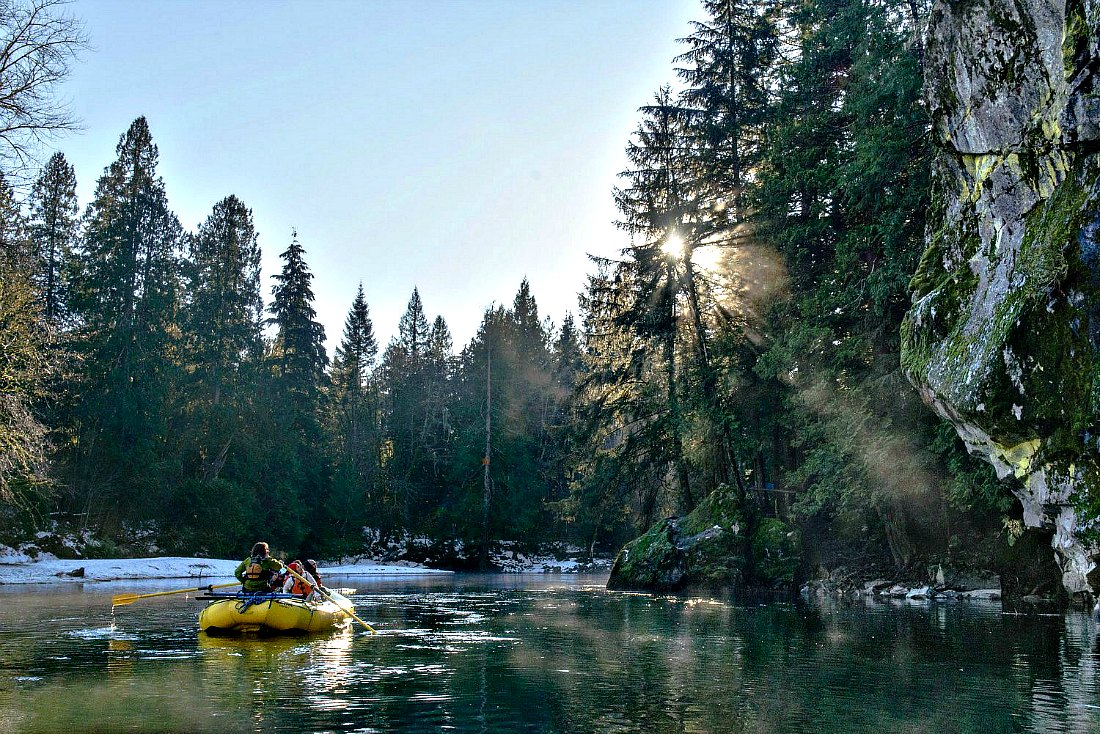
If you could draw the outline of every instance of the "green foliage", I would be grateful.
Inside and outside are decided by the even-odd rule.
[[[51,157],[35,182],[30,195],[30,219],[28,223],[28,233],[32,241],[36,259],[34,282],[43,306],[43,316],[46,322],[56,328],[69,322],[69,294],[73,251],[77,242],[79,222],[75,172],[62,153],[58,152]]]
[[[799,533],[781,520],[774,518],[764,518],[757,525],[751,540],[754,576],[757,583],[763,586],[774,586],[778,588],[792,588],[801,558]]]
[[[39,327],[39,305],[26,273],[0,263],[0,347],[0,505],[15,502],[22,504],[33,498],[33,489],[45,469],[47,429],[35,414],[34,405],[43,396],[47,378],[52,368]]]
[[[939,456],[945,467],[948,480],[945,487],[945,494],[954,507],[966,511],[989,512],[1005,515],[1011,511],[1016,502],[1007,480],[999,480],[987,463],[969,455],[964,448],[953,427],[945,421],[939,421],[936,427],[931,449]]]
[[[116,159],[99,179],[94,197],[85,214],[85,232],[77,258],[72,307],[81,322],[76,346],[84,355],[78,388],[84,398],[74,407],[71,419],[76,427],[72,453],[73,484],[89,498],[96,497],[94,510],[118,514],[158,505],[166,483],[149,472],[164,466],[170,434],[168,404],[176,376],[175,353],[178,347],[179,250],[183,233],[176,216],[169,211],[163,182],[156,174],[158,154],[145,119],[139,117],[119,140]]]
[[[260,523],[259,501],[254,491],[230,481],[221,478],[208,481],[193,479],[181,482],[171,502],[172,514],[166,518],[174,538],[174,550],[185,553],[198,553],[215,558],[234,558],[239,555],[261,536],[267,537],[269,530]]]

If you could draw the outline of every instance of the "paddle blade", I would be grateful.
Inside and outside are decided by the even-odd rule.
[[[112,597],[112,607],[130,605],[142,597],[136,594],[120,594]]]

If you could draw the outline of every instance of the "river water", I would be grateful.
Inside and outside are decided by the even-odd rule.
[[[196,614],[202,603],[178,595],[146,600],[111,611],[112,594],[180,588],[181,582],[90,584],[79,587],[0,586],[0,732],[954,732],[1100,732],[1100,657],[1096,626],[1082,614],[1022,617],[1002,614],[998,604],[904,605],[837,603],[810,606],[790,603],[744,604],[605,591],[602,576],[454,576],[395,581],[343,578],[337,583],[359,589],[351,596],[360,615],[380,631],[376,636],[357,629],[310,637],[255,639],[209,638],[197,632]]]

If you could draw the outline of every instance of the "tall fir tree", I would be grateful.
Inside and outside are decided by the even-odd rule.
[[[270,321],[277,329],[270,355],[274,384],[267,405],[274,432],[265,482],[260,501],[265,510],[264,517],[274,537],[287,547],[300,547],[304,544],[322,545],[328,532],[325,509],[331,487],[329,472],[330,465],[321,426],[322,391],[325,384],[328,359],[324,346],[324,326],[317,322],[311,283],[313,276],[304,259],[304,251],[294,230],[291,244],[281,255],[284,263],[272,289],[273,301],[269,307]]]
[[[729,232],[730,224],[745,220],[743,191],[758,166],[765,139],[765,127],[770,111],[769,77],[778,52],[777,0],[702,0],[706,20],[692,22],[693,33],[679,41],[689,47],[674,60],[685,65],[677,69],[677,74],[686,85],[682,97],[687,105],[699,112],[691,118],[697,166],[706,173],[697,180],[702,194],[709,204],[708,214],[715,234]]]
[[[176,378],[174,360],[178,331],[179,253],[183,230],[169,207],[163,182],[157,174],[158,151],[143,116],[122,135],[116,149],[117,159],[105,169],[84,216],[84,238],[77,260],[72,306],[80,320],[84,358],[81,402],[76,409],[75,483],[87,492],[91,505],[102,499],[106,505],[142,513],[159,504],[166,483],[160,473],[170,435],[166,406]]]
[[[435,510],[424,501],[432,489],[430,453],[425,440],[424,427],[427,421],[428,398],[430,328],[418,289],[414,288],[406,309],[399,321],[397,335],[387,347],[382,364],[385,395],[385,424],[390,456],[386,462],[386,474],[396,513],[396,523],[405,527],[426,527],[431,521]]]
[[[271,315],[270,322],[277,327],[274,350],[276,371],[287,392],[300,409],[310,411],[315,409],[328,362],[324,346],[325,334],[323,325],[316,321],[316,311],[313,304],[315,298],[311,283],[313,276],[304,260],[304,251],[294,230],[291,245],[279,256],[285,261],[281,272],[275,276],[276,284],[272,289],[273,301],[268,310]]]
[[[378,354],[378,346],[363,289],[360,282],[357,294],[346,318],[342,340],[336,349],[332,372],[334,389],[343,393],[354,394],[362,392],[366,385],[367,376]]]
[[[619,314],[619,321],[633,330],[643,339],[638,357],[659,362],[664,385],[664,460],[669,463],[683,511],[691,511],[697,499],[692,489],[684,448],[685,420],[681,398],[682,364],[678,357],[679,326],[684,281],[680,268],[691,264],[691,245],[697,240],[693,226],[700,221],[696,213],[698,190],[693,181],[695,172],[690,164],[692,147],[690,123],[695,111],[680,104],[666,85],[656,94],[653,104],[641,108],[643,118],[626,150],[631,168],[620,174],[626,185],[615,190],[616,205],[623,217],[617,225],[631,234],[632,242],[620,267],[630,272],[618,282],[633,287],[630,307]]]
[[[30,209],[29,232],[36,255],[35,281],[43,306],[43,316],[51,326],[58,328],[67,325],[69,312],[69,285],[73,253],[76,249],[79,226],[79,208],[76,190],[77,183],[74,170],[61,152],[53,154],[35,182],[30,195]]]
[[[187,400],[198,429],[195,444],[198,476],[205,481],[217,478],[226,461],[233,441],[239,438],[250,392],[256,389],[256,366],[262,358],[262,324],[263,308],[260,280],[260,252],[251,212],[236,196],[228,196],[217,204],[191,240],[187,265],[188,289],[183,327],[186,363],[189,367],[190,383]]]
[[[361,283],[346,319],[342,339],[336,350],[332,368],[328,427],[335,450],[333,489],[328,510],[335,540],[342,552],[356,552],[362,539],[358,532],[370,518],[377,529],[382,499],[377,491],[379,481],[379,456],[381,445],[381,428],[378,421],[379,403],[377,386],[372,369],[377,355],[378,347]]]

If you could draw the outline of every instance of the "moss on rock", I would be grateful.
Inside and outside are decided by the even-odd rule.
[[[704,499],[694,511],[682,518],[668,518],[656,524],[647,532],[624,547],[614,562],[607,588],[658,591],[704,590],[725,593],[751,586],[791,587],[799,559],[799,536],[783,522],[775,519],[764,519],[755,523],[750,538],[744,513],[734,491],[725,484]]]
[[[1051,528],[1067,591],[1087,590],[1086,578],[1096,566],[1097,539],[1089,536],[1100,524],[1100,441],[1100,236],[1100,129],[1093,91],[1100,83],[1099,4],[1071,0],[1062,6],[1024,0],[1007,5],[989,0],[971,0],[966,3],[937,2],[930,27],[927,93],[943,146],[935,164],[936,178],[927,249],[912,280],[913,306],[902,327],[902,368],[929,403],[954,425],[972,452],[986,457],[1003,477],[1012,473],[1025,485],[1018,493],[1028,526]]]

